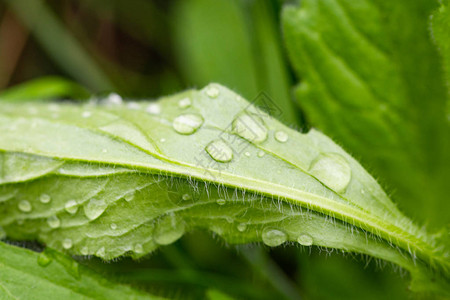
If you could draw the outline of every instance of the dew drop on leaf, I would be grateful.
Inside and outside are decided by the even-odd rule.
[[[47,194],[41,194],[39,199],[41,203],[44,203],[45,204],[50,202],[51,201],[51,197]]]
[[[226,200],[224,199],[217,199],[216,202],[218,205],[224,205],[226,202]]]
[[[97,218],[106,210],[107,206],[106,202],[102,199],[96,199],[92,198],[85,206],[84,204],[84,211],[86,216],[89,220],[93,220]]]
[[[240,223],[237,227],[238,231],[243,232],[247,229],[247,224],[243,223]]]
[[[258,143],[262,142],[266,140],[268,135],[268,131],[261,118],[244,113],[245,114],[241,114],[234,119],[232,123],[232,131],[236,134],[245,139],[251,142]]]
[[[126,105],[128,109],[135,110],[139,110],[141,107],[139,103],[131,101],[132,102],[128,102],[127,105]]]
[[[134,247],[134,252],[137,253],[143,253],[144,251],[142,244],[136,244]]]
[[[78,210],[78,205],[76,201],[74,200],[68,200],[65,205],[65,209],[67,212],[71,214],[75,214]]]
[[[262,235],[262,239],[264,243],[268,246],[272,247],[277,246],[282,244],[287,241],[287,236],[284,232],[273,228],[267,227],[263,229]]]
[[[308,171],[325,185],[333,190],[337,192],[343,192],[348,185],[351,179],[351,170],[350,166],[344,157],[336,153],[325,153],[319,155],[312,163]]]
[[[192,102],[190,98],[186,97],[181,99],[178,101],[178,106],[181,108],[186,108],[191,106]]]
[[[161,108],[159,104],[157,103],[152,103],[147,106],[146,111],[147,112],[150,114],[156,115],[160,114],[161,110]]]
[[[204,120],[202,116],[195,114],[182,114],[174,119],[173,124],[172,124],[174,129],[177,133],[187,135],[192,134],[203,124]]]
[[[185,229],[185,225],[182,219],[173,214],[165,215],[156,226],[154,233],[154,238],[155,242],[161,245],[167,245],[172,243],[179,239],[184,233]]]
[[[68,238],[63,240],[62,245],[64,249],[68,249],[72,248],[73,244],[71,239]]]
[[[208,97],[213,98],[217,98],[219,96],[220,92],[218,88],[214,86],[208,86],[206,90],[206,95],[207,93]]]
[[[261,158],[262,157],[265,155],[265,152],[261,150],[261,151],[258,152],[257,156]]]
[[[279,142],[283,143],[287,142],[289,137],[288,137],[287,133],[286,133],[283,131],[278,131],[276,132],[275,133],[275,139]]]
[[[245,152],[245,154],[244,152],[245,156],[250,157],[251,156],[250,152]]]
[[[89,250],[87,246],[83,246],[80,251],[81,254],[85,256],[89,254]]]
[[[60,219],[55,215],[53,215],[47,218],[47,223],[51,229],[52,228],[55,229],[60,227],[61,223]]]
[[[32,208],[32,207],[29,201],[25,200],[21,200],[18,205],[19,210],[23,212],[31,212]]]
[[[208,154],[215,160],[219,162],[228,162],[232,160],[233,156],[233,150],[222,140],[215,140],[208,144],[205,149]]]
[[[41,252],[38,256],[37,261],[38,265],[42,267],[46,267],[47,266],[52,262],[52,258],[48,256],[45,252]]]
[[[90,118],[92,114],[90,111],[83,111],[82,114],[82,118]]]
[[[186,200],[184,201],[191,200],[192,199],[191,195],[187,194],[183,194],[182,196],[182,200]]]
[[[115,93],[110,93],[107,99],[106,100],[106,104],[109,105],[118,105],[122,104],[123,100],[121,96]]]
[[[124,199],[128,202],[132,201],[133,200],[135,196],[135,192],[133,191],[134,192],[127,193],[124,197]]]
[[[301,234],[297,239],[298,243],[299,243],[304,246],[311,246],[313,243],[313,239],[310,235],[306,234]]]
[[[118,226],[116,225],[118,224],[112,223],[111,222],[110,227],[112,230],[116,230]]]
[[[99,248],[96,252],[96,256],[100,257],[104,257],[106,253],[106,251],[105,247],[103,247]]]

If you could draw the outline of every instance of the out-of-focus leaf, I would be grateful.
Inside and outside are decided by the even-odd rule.
[[[237,1],[220,0],[216,1],[202,0],[177,1],[172,18],[176,53],[185,78],[192,84],[203,86],[213,81],[226,85],[249,98],[257,96],[258,88],[256,62],[253,57],[251,41],[247,28],[245,16],[241,10]]]
[[[66,97],[70,97],[76,99],[86,99],[91,95],[86,89],[75,82],[58,77],[41,77],[41,78],[30,81],[7,89],[0,92],[0,101],[15,101],[13,102],[32,100],[43,100],[60,99]]]
[[[212,84],[199,91],[192,90],[162,99],[157,103],[135,103],[123,104],[115,98],[102,101],[103,105],[43,104],[16,104],[0,103],[1,194],[0,223],[9,236],[16,239],[36,238],[55,248],[82,255],[92,254],[107,259],[125,255],[140,257],[162,245],[171,244],[192,228],[203,228],[214,232],[230,243],[264,242],[267,246],[276,246],[290,240],[305,246],[317,245],[367,254],[396,263],[411,271],[415,281],[427,283],[419,288],[441,289],[447,282],[449,266],[446,254],[425,231],[418,228],[398,210],[376,182],[354,159],[324,135],[315,130],[302,134],[285,126],[228,89],[216,84]],[[436,271],[435,283],[430,283],[432,271]]]
[[[445,113],[446,92],[438,55],[430,40],[428,28],[429,15],[436,5],[435,1],[421,0],[416,1],[342,0],[304,0],[299,7],[289,5],[284,12],[284,33],[291,60],[301,80],[296,89],[298,101],[312,124],[343,143],[344,147],[359,157],[393,192],[395,199],[413,216],[435,229],[448,223],[448,186],[450,155],[448,146],[449,128]]]
[[[22,22],[31,30],[37,40],[48,53],[51,58],[67,73],[81,83],[94,91],[112,90],[112,84],[104,73],[86,51],[64,26],[61,22],[42,0],[31,1],[25,0],[5,0],[13,9]]]
[[[274,115],[290,125],[299,125],[299,119],[289,92],[290,81],[282,51],[278,27],[275,22],[274,14],[270,9],[269,1],[254,1],[220,0],[216,1],[200,0],[190,0],[188,1],[178,1],[173,16],[173,25],[177,55],[185,77],[189,84],[202,86],[210,82],[215,81],[228,86],[249,99],[253,99],[262,91],[267,92],[267,97],[272,98],[270,105],[277,104],[268,108],[275,112]]]
[[[0,299],[64,299],[162,299],[162,298],[150,296],[124,285],[113,282],[103,278],[98,274],[93,272],[87,268],[80,265],[71,258],[48,248],[43,253],[38,253],[25,249],[13,246],[0,242]]]
[[[446,72],[447,78],[447,85],[450,89],[450,35],[449,37],[450,29],[450,9],[448,0],[442,0],[441,5],[437,11],[432,15],[432,32],[433,36],[442,56],[444,68]]]

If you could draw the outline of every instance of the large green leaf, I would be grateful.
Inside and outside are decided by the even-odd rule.
[[[445,253],[425,231],[418,228],[399,211],[376,182],[354,159],[328,138],[316,130],[303,134],[288,128],[235,93],[217,84],[212,84],[200,91],[192,90],[161,99],[158,103],[147,102],[123,104],[115,97],[84,105],[31,103],[25,104],[0,103],[0,192],[0,223],[9,237],[16,239],[37,239],[53,247],[73,254],[94,255],[107,259],[125,255],[140,257],[162,245],[170,244],[195,227],[212,231],[230,243],[264,242],[267,246],[276,246],[288,241],[307,246],[316,245],[363,253],[394,262],[411,271],[417,280],[427,280],[425,268],[436,269],[445,279],[448,274],[448,261]]]
[[[48,249],[41,253],[37,253],[29,250],[10,245],[0,242],[0,298],[5,300],[14,299],[162,299],[158,297],[152,297],[129,287],[105,279],[87,268],[80,265],[74,260],[53,250]]]
[[[291,60],[301,81],[296,90],[298,101],[312,124],[343,143],[344,147],[362,159],[363,163],[371,168],[393,192],[394,196],[410,215],[434,228],[448,224],[447,184],[449,173],[450,152],[448,146],[449,128],[445,113],[446,91],[438,54],[429,37],[429,16],[436,5],[435,1],[423,0],[414,1],[344,0],[304,0],[299,7],[291,6],[285,9],[283,17],[285,39]],[[448,30],[444,34],[448,40]]]

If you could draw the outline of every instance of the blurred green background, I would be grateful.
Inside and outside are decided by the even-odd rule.
[[[251,100],[262,91],[266,92],[282,110],[281,118],[287,125],[299,128],[306,127],[302,113],[293,100],[292,87],[296,81],[287,60],[281,34],[280,13],[284,0],[181,0],[175,1],[155,0],[0,0],[0,94],[11,99],[83,99],[95,94],[117,92],[126,99],[153,98],[193,87],[202,87],[210,82],[217,82],[225,85]],[[325,249],[307,249],[292,245],[271,249],[259,245],[231,246],[205,232],[192,232],[173,245],[166,247],[138,262],[125,259],[106,264],[94,259],[82,261],[102,272],[117,274],[119,280],[132,283],[154,293],[180,299],[203,299],[216,290],[237,299],[401,299],[412,297],[407,290],[407,276],[392,266],[364,257],[338,253]]]

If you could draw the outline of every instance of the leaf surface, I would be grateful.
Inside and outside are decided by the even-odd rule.
[[[53,250],[48,249],[41,253],[37,253],[30,250],[17,247],[0,242],[0,295],[1,299],[117,299],[163,299],[142,293],[127,286],[116,283],[103,278],[85,267],[80,265],[74,260]]]
[[[288,128],[235,93],[217,84],[212,84],[199,91],[191,90],[153,102],[120,104],[115,98],[84,105],[62,104],[0,104],[0,196],[0,223],[9,237],[16,239],[37,239],[52,247],[74,254],[93,255],[108,259],[124,255],[140,257],[162,245],[170,244],[192,229],[201,228],[212,231],[230,243],[264,242],[267,246],[277,246],[286,242],[294,242],[304,246],[317,245],[368,254],[394,262],[416,273],[426,265],[446,271],[448,262],[431,237],[402,215],[373,178],[349,155],[327,137],[315,130],[303,134]]]

